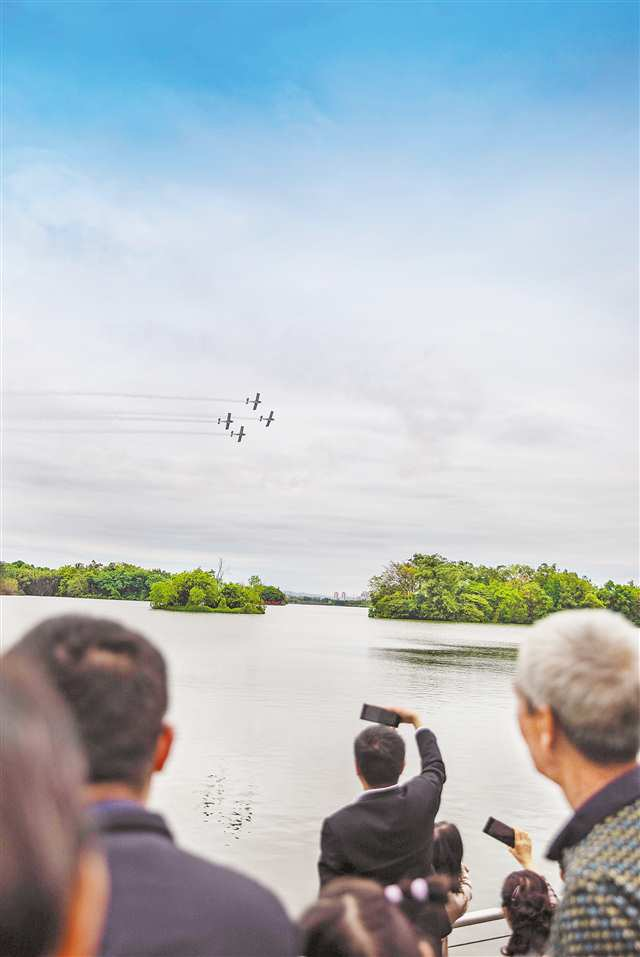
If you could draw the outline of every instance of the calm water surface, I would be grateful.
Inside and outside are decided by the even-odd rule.
[[[9,646],[26,629],[48,615],[73,612],[117,618],[142,631],[161,647],[169,662],[171,674],[171,718],[177,730],[175,750],[165,772],[156,778],[150,804],[167,815],[182,846],[246,871],[275,888],[295,915],[315,896],[319,830],[323,817],[355,798],[359,790],[352,763],[352,739],[364,725],[357,719],[362,702],[417,707],[437,735],[448,769],[440,817],[459,824],[474,882],[474,908],[496,906],[502,878],[517,866],[506,849],[480,832],[488,814],[531,832],[538,865],[557,884],[555,868],[544,864],[542,850],[568,814],[558,790],[535,773],[516,730],[512,684],[515,648],[526,632],[526,627],[368,620],[366,609],[310,606],[269,607],[265,616],[193,615],[152,611],[146,603],[10,596],[1,601],[3,649]],[[406,726],[408,776],[418,772],[418,761],[412,733]]]

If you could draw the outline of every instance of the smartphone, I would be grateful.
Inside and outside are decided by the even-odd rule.
[[[489,817],[482,831],[497,840],[511,847],[515,847],[515,832],[513,828],[492,817]]]
[[[394,712],[384,708],[367,704],[363,704],[360,716],[360,719],[397,728],[400,723],[400,718],[398,714]]]

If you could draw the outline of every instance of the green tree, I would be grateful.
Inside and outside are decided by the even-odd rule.
[[[610,580],[601,588],[597,590],[598,597],[603,603],[609,609],[623,614],[636,625],[640,626],[640,589],[632,580],[626,584],[617,584]]]
[[[206,598],[206,593],[204,589],[198,586],[195,586],[190,589],[188,604],[195,606],[201,606],[205,604]]]
[[[151,587],[149,597],[151,607],[159,609],[171,607],[177,600],[177,588],[174,581],[170,579],[155,582]]]
[[[285,604],[287,603],[287,599],[285,593],[280,589],[275,586],[263,586],[261,590],[261,599],[265,602],[275,602]]]

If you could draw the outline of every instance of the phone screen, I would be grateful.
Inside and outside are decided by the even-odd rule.
[[[515,832],[513,828],[492,817],[489,817],[482,831],[497,840],[511,847],[515,847]]]
[[[393,727],[397,727],[400,722],[399,716],[394,712],[384,708],[372,705],[364,704],[361,711],[360,718],[364,720]]]

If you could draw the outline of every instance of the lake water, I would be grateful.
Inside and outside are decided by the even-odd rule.
[[[151,610],[146,603],[7,596],[1,600],[2,648],[8,647],[24,630],[49,615],[72,612],[114,617],[143,632],[161,647],[169,662],[171,681],[170,716],[177,730],[175,751],[164,773],[156,777],[150,805],[166,814],[182,846],[248,872],[275,889],[295,916],[317,893],[316,865],[320,824],[326,815],[355,798],[360,788],[353,769],[352,739],[364,725],[358,718],[362,702],[416,707],[438,737],[448,772],[439,818],[455,822],[461,829],[474,886],[473,909],[496,906],[503,877],[518,866],[504,847],[480,832],[488,814],[531,832],[537,864],[557,886],[557,871],[543,861],[544,846],[569,814],[558,790],[534,772],[515,724],[513,693],[514,649],[526,632],[526,627],[368,620],[366,609],[312,606],[269,607],[264,616],[188,615]],[[408,776],[418,772],[418,760],[412,732],[406,727]]]

